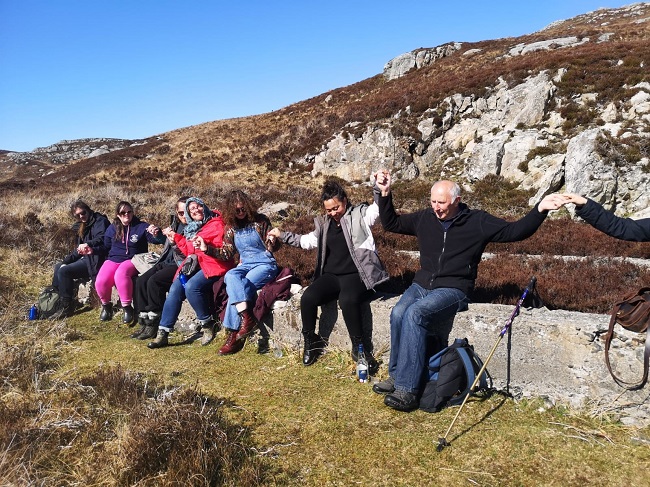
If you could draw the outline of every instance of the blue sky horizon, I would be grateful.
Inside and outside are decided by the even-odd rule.
[[[552,23],[602,8],[617,8],[634,3],[609,0],[484,1],[436,2],[361,0],[350,2],[335,0],[317,5],[294,1],[277,2],[247,1],[234,3],[157,0],[90,2],[79,0],[0,0],[0,136],[0,150],[29,151],[65,140],[100,137],[138,139],[205,122],[266,113],[382,73],[385,63],[396,56],[421,47],[433,47],[453,41],[472,42],[531,34]]]

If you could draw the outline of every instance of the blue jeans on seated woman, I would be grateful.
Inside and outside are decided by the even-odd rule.
[[[210,278],[206,278],[203,272],[199,271],[188,280],[184,288],[178,277],[174,279],[164,303],[159,328],[168,332],[172,331],[177,320],[181,310],[182,303],[186,298],[194,310],[199,321],[206,321],[210,319],[213,307],[213,284],[218,280],[220,276],[215,276]]]
[[[439,288],[428,290],[414,282],[404,293],[391,312],[390,320],[391,342],[389,369],[389,374],[395,381],[395,389],[417,394],[419,390],[425,369],[427,341],[427,337],[431,335],[446,335],[441,337],[443,341],[447,339],[451,328],[442,331],[441,325],[452,320],[458,311],[465,309],[468,301],[465,293],[458,289],[452,288]]]

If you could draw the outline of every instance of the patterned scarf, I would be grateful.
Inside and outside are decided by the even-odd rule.
[[[193,239],[200,230],[204,224],[208,222],[214,215],[214,214],[199,197],[191,197],[186,201],[185,214],[186,221],[188,222],[183,232],[185,238],[189,240]],[[192,219],[189,213],[189,206],[192,201],[203,207],[203,221],[197,221]]]

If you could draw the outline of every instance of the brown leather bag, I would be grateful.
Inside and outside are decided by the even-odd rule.
[[[615,382],[619,385],[629,390],[634,390],[641,389],[647,381],[650,358],[650,333],[647,333],[648,327],[650,323],[650,287],[644,287],[627,296],[615,305],[612,311],[608,331],[605,337],[605,359],[607,367]],[[644,369],[641,381],[637,383],[626,382],[617,377],[612,370],[609,357],[609,349],[614,333],[614,326],[617,322],[626,329],[633,332],[646,332],[645,348],[644,353]]]

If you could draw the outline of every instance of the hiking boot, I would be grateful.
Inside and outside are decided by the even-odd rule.
[[[323,352],[326,345],[325,341],[317,334],[312,332],[313,333],[306,334],[304,338],[303,365],[308,366],[313,364]]]
[[[168,332],[159,328],[155,340],[147,344],[148,348],[153,349],[162,348],[168,346]]]
[[[129,305],[123,306],[123,315],[122,322],[125,324],[130,326],[130,327],[135,325],[134,318],[134,310],[131,304],[127,304]]]
[[[58,319],[62,319],[73,315],[76,307],[76,302],[72,300],[61,300],[61,306],[49,319],[53,320]]]
[[[145,312],[141,312],[138,317],[137,324],[139,324],[140,328],[136,331],[130,335],[130,338],[137,339],[142,333],[145,329],[147,324],[146,321],[148,314]]]
[[[141,334],[137,338],[140,340],[144,340],[154,338],[157,336],[158,328],[159,330],[160,315],[156,314],[153,314],[154,318],[149,318],[153,315],[150,311],[149,313],[144,313],[148,316],[144,320],[145,327]]]
[[[245,340],[237,340],[237,330],[232,330],[228,335],[227,339],[224,345],[219,349],[218,354],[221,355],[235,354],[243,348]]]
[[[375,393],[382,394],[389,394],[395,392],[395,380],[390,376],[383,381],[374,384],[372,389]]]
[[[137,337],[137,339],[142,340],[150,339],[156,337],[157,337],[158,329],[158,325],[159,324],[156,323],[152,324],[147,324],[141,334]]]
[[[266,354],[270,352],[270,348],[269,339],[270,338],[261,336],[258,340],[257,346],[258,345],[257,353],[260,354]]]
[[[213,318],[201,323],[201,329],[203,333],[201,340],[201,345],[206,346],[211,343],[214,339],[218,331],[216,322]]]
[[[396,410],[404,412],[409,412],[418,408],[419,404],[418,400],[415,394],[408,392],[399,390],[395,390],[392,394],[386,395],[384,399],[384,404]]]
[[[247,337],[256,329],[258,325],[254,317],[249,309],[247,309],[239,313],[241,317],[241,322],[239,331],[237,333],[237,340],[243,340]]]
[[[102,307],[101,305],[100,321],[110,321],[113,317],[113,307],[112,302],[108,302],[110,303],[102,304]]]

